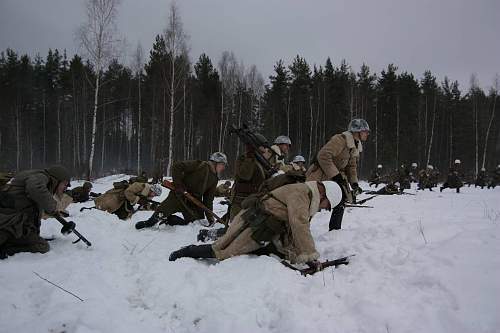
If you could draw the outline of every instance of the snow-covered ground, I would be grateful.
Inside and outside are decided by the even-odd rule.
[[[121,221],[115,216],[96,210],[80,212],[81,207],[92,203],[70,205],[69,212],[79,231],[94,244],[89,249],[81,242],[73,246],[74,235],[64,236],[59,233],[60,225],[53,219],[43,222],[42,235],[55,238],[48,254],[18,254],[0,262],[0,332],[254,332],[455,332],[500,332],[500,188],[490,191],[465,187],[460,195],[450,191],[420,192],[415,196],[382,196],[369,201],[374,209],[350,209],[345,213],[342,231],[328,232],[329,212],[318,213],[312,223],[312,231],[322,259],[331,259],[345,255],[356,254],[349,265],[323,271],[313,276],[303,277],[283,266],[273,257],[242,256],[217,263],[182,259],[175,262],[168,262],[169,253],[184,245],[195,243],[201,222],[187,226],[165,227],[136,231],[133,224],[149,216],[150,212],[139,212],[129,221]],[[104,191],[123,176],[111,176],[94,182],[94,191]],[[34,272],[81,297],[82,302],[36,276]],[[216,204],[216,211],[222,214],[226,207]]]

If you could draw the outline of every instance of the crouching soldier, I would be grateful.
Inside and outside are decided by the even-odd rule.
[[[74,202],[83,203],[81,202],[86,202],[97,197],[101,195],[102,194],[98,193],[91,192],[93,185],[89,182],[83,182],[85,183],[81,186],[76,187],[73,189],[66,192],[72,197],[72,198]]]
[[[370,176],[369,182],[369,186],[375,185],[375,188],[379,187],[378,186],[381,182],[381,175],[383,166],[380,164],[378,164],[376,169],[373,170]]]
[[[139,222],[135,225],[136,229],[140,229],[153,226],[159,222],[171,225],[185,225],[193,221],[203,218],[205,214],[203,210],[196,206],[185,198],[183,193],[188,192],[204,204],[208,209],[213,210],[213,202],[218,181],[218,174],[223,172],[227,163],[227,158],[225,154],[220,152],[214,152],[208,161],[191,160],[174,163],[171,170],[175,191],[171,191],[165,200],[156,208],[154,213],[148,220]],[[213,217],[207,213],[206,219],[213,224]],[[173,215],[178,212],[182,213],[183,218]]]
[[[348,126],[348,130],[340,134],[335,135],[322,147],[317,156],[316,160],[309,168],[306,174],[308,181],[318,181],[331,180],[337,182],[342,189],[343,194],[342,203],[333,209],[328,230],[340,230],[345,207],[344,202],[354,202],[354,197],[362,192],[358,184],[357,169],[357,162],[362,151],[362,143],[368,139],[370,129],[368,123],[363,119],[353,119]],[[349,189],[348,181],[352,189],[352,193]]]
[[[47,241],[40,236],[41,216],[43,211],[51,215],[57,213],[57,203],[53,196],[57,192],[62,193],[68,185],[70,179],[70,175],[67,169],[61,166],[52,166],[47,169],[39,170],[29,170],[20,172],[5,185],[0,190],[2,193],[2,199],[0,202],[0,257],[3,259],[10,255],[21,252],[45,253],[49,251],[50,247]]]
[[[481,189],[484,189],[485,186],[487,186],[487,178],[486,169],[482,167],[476,178],[475,183],[475,187],[481,187]]]
[[[491,178],[492,178],[489,184],[488,185],[488,189],[493,188],[493,189],[498,185],[500,184],[500,165],[497,165],[497,166]]]
[[[161,186],[157,184],[152,185],[145,183],[136,182],[128,186],[124,183],[120,183],[121,185],[109,190],[94,200],[96,208],[103,210],[116,215],[123,220],[128,219],[135,212],[134,207],[135,204],[139,204],[140,206],[147,205],[149,200],[156,196],[160,196],[162,192]]]
[[[456,193],[460,193],[460,189],[463,185],[459,172],[461,162],[458,158],[454,163],[454,166],[450,168],[447,178],[446,182],[440,187],[440,192],[447,188],[452,188],[456,189]]]
[[[247,199],[244,203],[244,209],[235,217],[226,234],[212,244],[202,245],[190,245],[172,253],[169,260],[173,261],[181,257],[202,258],[215,258],[222,260],[239,255],[255,253],[271,244],[275,247],[278,254],[293,263],[305,263],[318,264],[319,254],[316,249],[310,230],[310,222],[315,213],[322,209],[331,209],[340,203],[342,196],[342,192],[338,184],[332,181],[311,181],[311,182],[292,184],[280,187],[259,198]]]
[[[428,188],[431,191],[433,191],[432,180],[431,181],[432,175],[433,167],[432,165],[428,165],[426,169],[424,169],[420,170],[419,175],[418,190],[424,190]]]

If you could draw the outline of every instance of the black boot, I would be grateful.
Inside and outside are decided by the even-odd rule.
[[[440,187],[440,192],[442,192],[444,188],[445,187]]]
[[[138,222],[135,224],[135,228],[139,230],[140,229],[151,227],[152,227],[158,223],[161,219],[160,217],[160,213],[156,212],[147,220]]]
[[[203,259],[210,258],[215,258],[215,255],[212,249],[212,244],[205,244],[203,245],[189,245],[171,253],[169,257],[169,261],[174,261],[180,258],[187,257],[196,259],[203,258]]]
[[[169,215],[164,223],[172,226],[179,225],[185,225],[189,224],[190,221],[186,221],[186,220],[178,216],[174,215]]]
[[[342,221],[344,212],[344,206],[342,203],[332,209],[332,213],[329,224],[329,231],[334,230],[340,230],[341,228]]]

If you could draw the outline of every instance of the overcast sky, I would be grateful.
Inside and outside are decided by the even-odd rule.
[[[281,58],[288,62],[298,53],[311,64],[323,64],[329,55],[336,65],[344,58],[357,70],[363,61],[378,72],[390,63],[396,64],[400,69],[410,71],[420,78],[425,69],[429,69],[442,80],[445,75],[460,82],[463,90],[468,88],[470,73],[476,73],[483,88],[491,86],[494,74],[500,72],[500,0],[328,0],[322,1],[304,0],[178,0],[185,31],[190,35],[191,58],[195,61],[202,52],[207,53],[216,65],[222,51],[231,50],[248,66],[254,63],[266,78],[272,73],[275,62]],[[70,56],[79,49],[74,40],[74,31],[84,20],[83,0],[0,0],[0,49],[12,48],[19,52],[45,55],[49,48],[67,49]],[[145,50],[149,50],[156,34],[161,33],[166,25],[169,0],[123,0],[119,10],[118,27],[129,43],[130,54],[139,40]]]

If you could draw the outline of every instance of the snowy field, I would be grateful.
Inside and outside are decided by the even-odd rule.
[[[168,262],[168,254],[182,246],[196,242],[196,235],[202,223],[135,231],[134,222],[147,218],[151,212],[139,212],[129,221],[121,221],[115,216],[96,210],[80,212],[81,206],[92,206],[92,203],[70,205],[69,212],[79,231],[94,244],[90,249],[81,242],[73,246],[74,235],[64,236],[59,233],[61,225],[52,219],[43,222],[42,233],[43,237],[55,237],[48,254],[18,254],[0,262],[0,332],[65,332],[69,333],[112,332],[288,332],[367,332],[372,333],[421,332],[500,332],[500,189],[482,190],[470,187],[457,194],[453,191],[418,192],[416,196],[381,196],[368,202],[374,209],[350,209],[345,213],[342,231],[328,232],[329,212],[318,213],[312,222],[312,230],[322,261],[356,253],[350,265],[323,271],[313,276],[303,277],[280,264],[276,259],[269,257],[242,256],[219,263],[182,259],[175,262]],[[94,192],[104,191],[125,176],[112,176],[94,181]],[[36,276],[34,272],[76,294],[85,301],[80,301]],[[222,215],[226,207],[216,204],[216,212]]]

